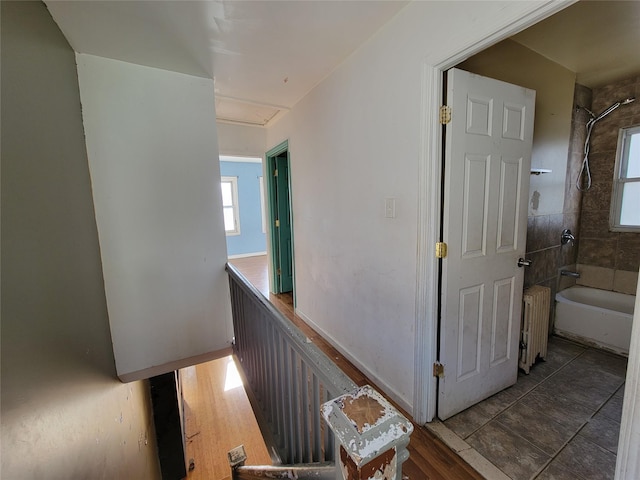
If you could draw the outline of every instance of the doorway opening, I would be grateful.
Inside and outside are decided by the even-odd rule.
[[[551,476],[562,478],[613,478],[618,445],[627,359],[600,350],[566,341],[558,337],[550,337],[550,359],[536,365],[528,376],[520,372],[516,385],[445,421],[446,425],[512,478],[533,478]],[[537,158],[543,162],[531,165],[546,175],[531,176],[531,198],[529,202],[529,237],[534,235],[527,244],[527,258],[533,255],[535,274],[525,281],[525,286],[540,284],[551,288],[553,298],[556,290],[566,288],[557,272],[564,267],[576,271],[577,249],[561,244],[558,232],[567,227],[580,233],[580,218],[585,210],[571,190],[565,190],[565,171],[570,185],[576,181],[572,162],[567,165],[567,152],[558,154],[549,148],[552,142],[542,142],[545,155]],[[525,57],[531,54],[511,40],[495,46],[493,58],[486,54],[471,58],[456,67],[475,73],[505,80],[504,75],[523,75],[530,78],[535,77],[524,68],[514,68],[514,57],[527,64]],[[564,114],[570,116],[576,105],[591,105],[582,98],[587,88],[576,84],[573,99],[574,76],[568,95],[564,95]],[[527,459],[536,458],[528,465],[509,465],[509,460],[491,457],[505,446],[509,446],[502,452],[507,456],[522,458],[529,454],[520,449],[516,455],[513,449],[535,447],[539,449]],[[554,103],[550,100],[543,108],[548,118],[560,119]],[[553,93],[560,97],[560,85],[565,83],[547,72],[547,82],[553,77]],[[560,130],[547,121],[546,130],[548,137],[558,138]],[[503,67],[502,79],[486,70]],[[552,447],[559,439],[564,439],[558,450]],[[590,380],[599,376],[602,370],[604,382]],[[569,151],[569,161],[581,156]],[[567,414],[560,416],[555,414],[568,406]],[[541,73],[541,68],[528,61],[532,68]],[[496,60],[501,54],[512,59]],[[572,464],[572,459],[581,459],[580,464]],[[508,81],[521,82],[511,76]],[[545,132],[536,126],[536,133]],[[564,225],[571,220],[576,225]],[[556,183],[555,191],[549,186]],[[574,418],[579,414],[584,416],[580,419]]]
[[[527,192],[533,130],[535,92],[520,86],[469,73],[458,69],[447,71],[448,106],[453,110],[452,120],[446,123],[444,175],[443,230],[448,253],[443,255],[442,268],[440,362],[444,371],[438,381],[438,417],[445,419],[515,383],[517,374],[520,318],[524,272],[516,262],[525,252]]]
[[[272,293],[278,294],[292,292],[295,300],[293,225],[291,202],[290,160],[288,141],[285,141],[266,153],[266,163],[265,168],[266,176],[268,215],[269,226],[271,287]]]
[[[236,156],[220,155],[221,184],[224,220],[228,259],[234,259],[259,256],[265,256],[267,252],[266,229],[266,221],[263,197],[263,166],[261,157]]]

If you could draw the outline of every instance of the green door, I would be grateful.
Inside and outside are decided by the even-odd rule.
[[[290,161],[287,140],[266,153],[266,164],[268,181],[266,182],[269,211],[272,269],[272,277],[273,293],[293,292],[294,285],[293,242],[289,169]]]
[[[285,292],[289,292],[293,290],[293,264],[292,253],[291,230],[290,199],[289,187],[288,150],[276,156],[274,163],[277,171],[275,178],[275,217],[276,222],[275,235],[277,244],[276,248],[277,252],[276,264],[278,268],[279,288],[279,293]]]

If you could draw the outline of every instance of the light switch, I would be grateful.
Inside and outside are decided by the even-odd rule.
[[[385,218],[395,218],[396,214],[396,211],[395,198],[391,197],[387,198],[385,198]]]

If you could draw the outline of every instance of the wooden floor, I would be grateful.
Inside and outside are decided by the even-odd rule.
[[[247,447],[249,441],[260,434],[253,415],[249,415],[250,406],[243,389],[238,389],[238,397],[230,402],[239,410],[234,415],[240,415],[243,421],[251,423],[247,417],[251,416],[254,425],[248,425],[248,433],[226,440],[221,436],[236,434],[235,425],[240,426],[235,418],[217,419],[228,415],[220,413],[223,403],[215,397],[213,384],[221,380],[207,380],[201,377],[219,374],[205,364],[194,367],[197,379],[190,383],[198,388],[185,389],[185,402],[190,395],[199,397],[188,400],[192,403],[187,414],[188,452],[196,461],[196,468],[189,475],[188,479],[224,480],[229,474],[229,468],[226,462],[226,451],[242,443]],[[409,446],[410,458],[403,466],[403,473],[411,480],[479,480],[483,478],[462,459],[424,427],[416,425]],[[358,385],[376,385],[295,314],[291,294],[275,295],[268,293],[268,277],[266,265],[266,256],[230,260],[279,310],[297,326]],[[269,464],[270,460],[263,443],[262,449],[255,445],[255,453],[250,454],[246,465]],[[224,457],[224,468],[218,466],[219,460],[212,458],[220,454]],[[206,408],[206,413],[200,413],[200,408]],[[411,417],[398,407],[406,417]]]
[[[240,384],[233,383],[235,366],[232,357],[227,357],[180,370],[185,408],[185,430],[187,458],[194,460],[195,467],[188,475],[188,480],[226,480],[231,478],[231,472],[227,458],[227,452],[239,445],[244,444],[248,459],[247,465],[270,465],[271,461],[245,391]]]

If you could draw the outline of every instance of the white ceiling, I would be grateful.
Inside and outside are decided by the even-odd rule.
[[[44,0],[51,13],[75,51],[215,79],[217,117],[222,121],[265,126],[293,106],[403,7],[409,2],[398,0],[308,0],[256,0],[250,1],[228,0],[188,1]],[[640,1],[582,1],[514,36],[514,40],[577,73],[578,82],[590,87],[595,87],[640,71]]]
[[[628,1],[581,1],[567,8],[512,37],[516,41],[577,74],[577,82],[592,89],[640,73],[640,0]]]
[[[409,2],[400,0],[348,1],[270,1],[211,0],[207,1],[71,1],[45,0],[48,8],[74,50],[80,53],[86,53],[203,77],[215,78],[218,117],[224,120],[263,125],[294,105],[403,7]]]

